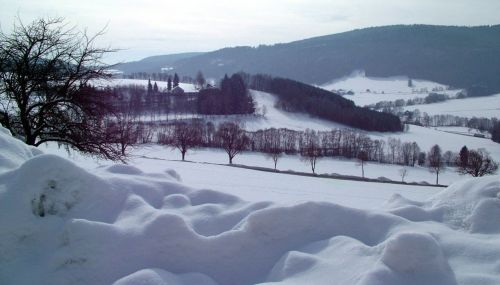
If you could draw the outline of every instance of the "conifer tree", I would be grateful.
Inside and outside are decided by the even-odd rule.
[[[167,90],[170,91],[172,90],[172,80],[171,76],[168,76],[167,85]]]
[[[179,77],[177,73],[174,74],[173,83],[173,87],[175,87],[179,86],[179,81],[180,83]]]

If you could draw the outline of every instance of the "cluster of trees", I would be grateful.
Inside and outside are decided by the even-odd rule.
[[[216,88],[214,87],[201,89],[198,94],[197,109],[198,113],[202,114],[213,115],[242,114],[253,114],[255,111],[255,104],[251,95],[249,94],[248,89],[243,79],[240,74],[234,74],[230,77],[226,76],[220,81],[220,88]],[[199,72],[197,83],[200,84],[205,81]]]
[[[498,169],[498,164],[493,160],[485,149],[470,150],[465,146],[462,147],[459,153],[454,153],[450,151],[447,151],[443,153],[439,145],[434,145],[428,153],[427,156],[428,165],[432,173],[436,173],[436,185],[439,181],[439,174],[447,167],[455,167],[460,174],[467,174],[477,178],[485,175],[494,174]]]
[[[423,114],[417,109],[410,111],[405,111],[398,114],[405,123],[418,125],[428,127],[453,126],[466,127],[470,129],[476,129],[482,132],[487,132],[491,133],[493,141],[500,142],[500,135],[497,134],[500,132],[500,122],[498,118],[494,118],[474,117],[470,118],[450,115],[446,114],[434,115],[430,116],[425,111]]]
[[[373,110],[381,111],[387,113],[397,114],[398,113],[403,112],[403,107],[408,106],[437,103],[452,99],[449,95],[436,93],[432,92],[425,97],[421,98],[418,97],[406,100],[402,99],[398,99],[393,101],[382,101],[366,106],[367,107]],[[463,93],[459,93],[454,97],[458,97],[458,95]]]
[[[125,78],[130,79],[137,79],[148,80],[168,82],[174,86],[178,86],[179,82],[190,83],[194,83],[194,79],[192,77],[188,76],[182,76],[182,78],[176,73],[172,74],[174,75],[164,72],[160,72],[156,73],[156,72],[151,73],[143,72],[133,72],[135,73],[128,74],[124,76]]]
[[[422,113],[417,109],[413,111],[406,111],[400,114],[402,118],[406,123],[424,126],[427,127],[454,126],[466,127],[473,129],[477,129],[481,131],[489,131],[493,129],[494,125],[498,122],[497,118],[472,117],[472,118],[463,117],[446,114],[432,115],[428,115],[426,112]]]
[[[456,155],[455,163],[458,168],[458,172],[462,174],[468,174],[474,177],[480,177],[488,174],[492,174],[496,172],[498,168],[498,164],[491,158],[486,150],[482,149],[474,150],[470,150],[464,145],[457,156]]]
[[[153,121],[158,116],[166,115],[167,121],[170,114],[176,115],[183,114],[192,114],[196,113],[196,97],[190,93],[175,94],[167,88],[160,90],[156,82],[152,83],[149,81],[147,86],[137,85],[126,85],[102,88],[98,88],[91,86],[87,88],[92,89],[92,93],[107,99],[109,105],[117,115],[122,116],[125,114],[132,117],[135,120],[139,120],[141,116],[150,116]]]
[[[352,101],[348,100],[337,94],[306,84],[293,80],[262,75],[254,75],[242,74],[249,87],[249,88],[274,94],[278,97],[277,107],[289,112],[304,112],[320,118],[341,123],[350,126],[370,131],[392,132],[397,131],[401,131],[403,127],[399,118],[391,114],[374,111],[367,108],[361,108],[356,106]]]

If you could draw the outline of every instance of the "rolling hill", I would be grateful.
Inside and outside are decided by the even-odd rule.
[[[498,77],[500,70],[500,25],[471,27],[418,25],[397,25],[362,29],[287,43],[254,47],[233,47],[200,54],[184,54],[181,59],[170,58],[169,64],[175,69],[171,71],[186,75],[193,75],[201,69],[207,77],[219,78],[226,74],[242,71],[253,74],[263,73],[292,79],[312,84],[325,84],[333,79],[348,75],[355,70],[365,70],[367,76],[383,77],[405,75],[413,78],[429,80],[461,88],[469,88],[479,95],[492,94],[500,91],[500,81]],[[127,64],[125,72],[154,70],[158,72],[160,67],[166,66],[164,62],[158,65],[159,57],[152,57],[136,62],[134,66]]]

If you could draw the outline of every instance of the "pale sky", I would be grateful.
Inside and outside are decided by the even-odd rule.
[[[107,25],[107,32],[101,39],[101,44],[124,50],[114,54],[108,61],[131,61],[154,55],[196,51],[210,51],[225,47],[279,43],[352,30],[358,28],[397,24],[420,24],[463,25],[467,26],[500,24],[500,0],[324,0],[249,0],[245,1],[229,0],[212,1],[194,0],[100,0],[0,0],[0,23],[3,31],[8,33],[18,14],[25,23],[43,16],[59,16],[82,29],[87,27],[90,32],[95,32]]]

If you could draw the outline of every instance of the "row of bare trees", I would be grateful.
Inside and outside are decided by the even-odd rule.
[[[191,121],[181,121],[171,124],[163,129],[158,135],[158,143],[168,145],[177,148],[180,152],[183,160],[185,160],[185,156],[188,150],[196,147],[205,146],[210,146],[224,149],[228,156],[230,165],[233,163],[233,158],[247,148],[249,144],[249,138],[244,130],[239,124],[232,122],[225,122],[218,125],[217,130],[211,125],[207,127],[199,120],[193,120]]]
[[[183,161],[188,150],[198,147],[211,147],[224,149],[228,156],[229,163],[232,164],[235,156],[243,151],[255,151],[264,153],[271,158],[276,170],[279,159],[285,154],[299,154],[302,160],[309,164],[313,173],[315,173],[317,161],[323,157],[330,157],[339,156],[358,160],[362,169],[362,174],[364,178],[364,164],[369,161],[410,166],[420,165],[429,168],[431,172],[436,173],[436,185],[439,181],[439,175],[448,166],[456,167],[460,173],[478,176],[494,173],[498,167],[485,150],[469,150],[466,159],[456,153],[449,151],[443,153],[438,145],[433,146],[427,153],[421,151],[416,142],[402,142],[398,139],[390,138],[386,141],[382,140],[373,140],[365,134],[352,130],[338,129],[320,132],[311,130],[301,131],[274,128],[252,132],[245,131],[237,122],[229,122],[221,123],[217,127],[211,122],[205,123],[201,120],[191,120],[189,121],[176,121],[162,127],[158,135],[158,142],[179,149]]]

